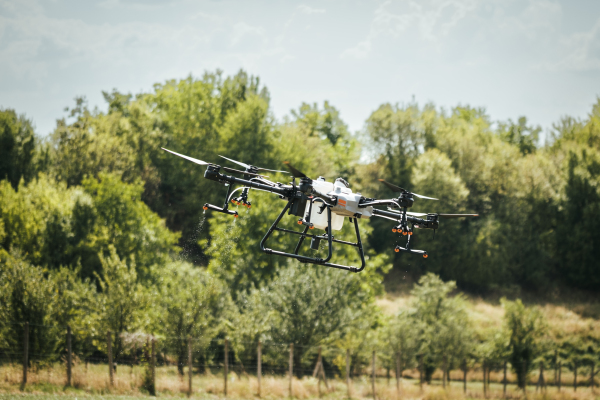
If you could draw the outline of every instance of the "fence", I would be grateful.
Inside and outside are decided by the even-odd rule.
[[[156,337],[144,334],[116,334],[109,331],[104,335],[96,334],[94,345],[106,351],[73,351],[74,334],[67,326],[59,351],[44,353],[36,338],[30,336],[30,324],[23,323],[20,350],[0,349],[0,362],[5,382],[25,388],[30,384],[28,374],[35,374],[34,384],[41,383],[92,390],[121,391],[141,390],[155,396],[158,392],[185,393],[189,396],[205,393],[228,396],[308,397],[336,393],[345,398],[400,398],[411,391],[422,391],[433,386],[445,390],[462,391],[467,397],[511,397],[519,391],[513,369],[507,362],[495,363],[483,360],[464,360],[458,368],[451,369],[445,355],[440,369],[433,371],[432,379],[425,389],[425,364],[423,355],[417,355],[417,369],[402,370],[399,354],[385,354],[387,363],[383,365],[381,356],[374,349],[367,360],[353,365],[353,354],[350,350],[328,347],[306,347],[277,343],[232,343],[226,338],[212,340],[207,343],[202,338],[182,337]],[[525,390],[546,391],[550,386],[557,392],[569,388],[574,391],[585,389],[594,394],[597,370],[594,364],[583,366],[574,361],[569,365],[557,359],[547,371],[543,362],[538,363],[534,372],[526,377]],[[78,342],[78,349],[86,347]],[[228,386],[234,385],[234,394]],[[389,385],[392,378],[396,385]]]

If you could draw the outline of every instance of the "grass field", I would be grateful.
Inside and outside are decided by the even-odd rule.
[[[56,364],[54,367],[33,371],[29,374],[28,383],[22,391],[20,387],[20,367],[0,367],[0,397],[4,399],[55,399],[60,396],[71,398],[83,398],[121,399],[147,397],[147,393],[140,389],[143,371],[141,367],[122,367],[115,377],[115,386],[109,387],[107,365],[90,365],[87,373],[79,366],[75,368],[73,376],[74,387],[66,388],[64,366]],[[454,379],[446,389],[442,388],[440,381],[434,379],[433,383],[420,388],[417,379],[402,379],[399,396],[394,379],[379,378],[375,381],[377,398],[382,400],[413,399],[433,400],[468,399],[480,399],[484,398],[482,381],[477,381],[478,372],[469,373],[467,393],[463,393],[463,383],[458,380],[461,373],[457,372],[450,377]],[[227,397],[223,391],[223,377],[219,375],[195,374],[193,380],[193,398],[210,399],[258,399],[258,380],[252,376],[239,376],[233,373],[229,376]],[[294,378],[292,385],[293,397],[299,399],[315,399],[320,397],[330,399],[343,399],[348,397],[345,381],[338,379],[329,379],[329,390],[315,378],[307,377],[300,380]],[[178,375],[175,367],[158,367],[157,372],[156,385],[158,397],[187,398],[187,377],[183,378]],[[563,387],[560,394],[556,387],[548,387],[546,393],[537,393],[533,385],[528,388],[527,398],[569,400],[587,400],[600,399],[600,389],[594,395],[589,387],[580,387],[575,393],[572,387]],[[264,376],[262,380],[261,397],[268,399],[289,398],[289,379],[279,376]],[[526,397],[514,384],[507,385],[507,391],[504,395],[499,373],[493,374],[485,398],[508,398],[513,399]],[[368,375],[351,380],[351,397],[357,399],[373,399],[372,384]]]
[[[149,396],[141,388],[144,369],[137,367],[120,366],[113,387],[109,387],[107,365],[90,364],[87,368],[78,362],[73,369],[73,388],[65,388],[65,367],[62,363],[30,371],[27,385],[22,391],[20,387],[22,372],[19,364],[0,366],[0,399],[55,399],[60,396],[75,398],[127,399]],[[377,398],[383,400],[391,399],[456,400],[484,398],[481,371],[469,371],[467,393],[463,392],[461,371],[451,372],[452,383],[448,389],[442,389],[440,380],[441,372],[435,373],[432,385],[426,385],[421,389],[418,384],[418,371],[405,371],[399,398],[394,379],[378,378],[376,384]],[[597,303],[574,302],[570,303],[538,302],[548,322],[548,333],[550,337],[567,337],[578,335],[600,338],[600,322],[596,313]],[[594,394],[587,385],[590,379],[582,370],[577,378],[580,386],[575,393],[572,386],[573,374],[565,368],[562,373],[563,388],[560,394],[555,386],[549,386],[546,393],[535,393],[536,375],[532,373],[526,398],[540,399],[575,400],[600,399],[600,388]],[[314,399],[318,398],[341,399],[348,397],[345,381],[331,378],[328,391],[322,383],[319,397],[319,382],[315,378],[307,377],[300,380],[293,378],[293,397],[299,399]],[[504,310],[497,301],[486,301],[470,298],[468,302],[468,311],[477,331],[500,329]],[[174,365],[157,367],[156,386],[158,397],[187,397],[187,377],[180,377]],[[207,373],[193,375],[193,398],[223,399],[223,375]],[[256,377],[233,373],[229,374],[227,399],[257,399],[258,385]],[[276,399],[289,397],[289,381],[286,377],[265,375],[262,380],[261,398]],[[504,396],[502,383],[502,371],[491,372],[491,385],[486,394],[488,398],[525,398],[524,393],[513,384],[509,384]],[[394,315],[402,308],[408,307],[411,299],[408,294],[388,294],[378,299],[377,304],[387,315]],[[351,381],[351,397],[358,399],[373,398],[371,379],[364,376]],[[546,382],[553,383],[553,371],[546,371]],[[509,371],[508,382],[514,382],[515,378]],[[381,377],[386,371],[379,371]]]

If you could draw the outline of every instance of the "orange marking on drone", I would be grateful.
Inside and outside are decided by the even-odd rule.
[[[347,203],[346,202],[346,201],[342,199],[338,199],[338,204],[341,206],[345,207]]]

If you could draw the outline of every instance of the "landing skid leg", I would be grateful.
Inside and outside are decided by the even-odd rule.
[[[267,232],[261,241],[260,245],[262,251],[268,254],[277,255],[297,259],[301,262],[306,263],[311,263],[354,272],[361,272],[365,267],[366,263],[358,226],[357,219],[354,218],[355,231],[357,236],[357,243],[349,242],[333,239],[331,224],[331,209],[327,206],[328,226],[326,237],[316,235],[307,233],[308,226],[301,232],[294,231],[277,227],[285,213],[291,207],[291,202],[288,202]],[[332,258],[333,242],[354,246],[358,249],[362,264],[360,268],[331,263],[327,262]],[[302,236],[301,237],[293,253],[288,253],[264,247],[267,241],[274,231],[278,231]],[[328,239],[328,255],[325,259],[309,257],[297,254],[303,242],[306,237],[315,238]]]

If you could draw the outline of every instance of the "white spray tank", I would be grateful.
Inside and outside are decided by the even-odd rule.
[[[318,201],[313,203],[313,206],[310,221],[315,227],[323,230],[328,227],[327,214],[327,209],[324,209],[320,215],[319,212],[323,204],[324,203]],[[326,182],[324,177],[319,177],[318,179],[313,181],[313,188],[316,192],[325,196],[329,193],[334,190],[334,184],[330,182]],[[344,217],[331,212],[331,220],[332,230],[339,230],[343,227]],[[305,215],[307,215],[310,207],[310,202],[307,202],[305,210]]]

